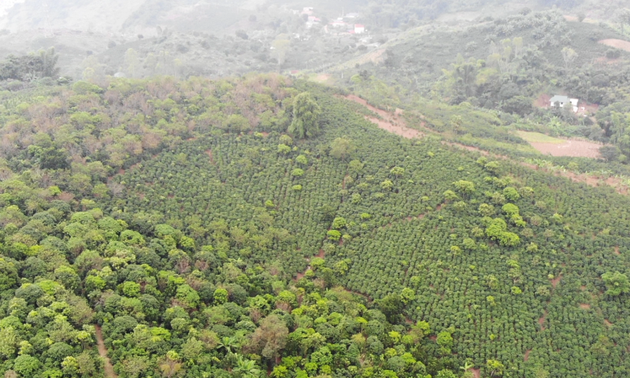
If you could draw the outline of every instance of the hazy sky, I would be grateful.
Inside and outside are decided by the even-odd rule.
[[[0,0],[0,17],[5,15],[8,9],[9,9],[14,5],[18,3],[22,3],[26,0]]]

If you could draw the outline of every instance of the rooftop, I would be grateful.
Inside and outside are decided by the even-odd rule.
[[[551,103],[557,103],[555,102],[565,103],[569,101],[569,100],[568,96],[554,95],[550,100]]]

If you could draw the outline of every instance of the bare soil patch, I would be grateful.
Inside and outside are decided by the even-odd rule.
[[[545,93],[542,93],[534,102],[534,106],[541,108],[546,108],[550,106],[550,102],[551,96]]]
[[[591,307],[591,305],[590,304],[582,303],[583,304],[579,304],[579,307],[582,309],[590,309]]]
[[[326,83],[331,77],[331,75],[330,74],[322,73],[316,76],[314,80],[319,83]]]
[[[547,310],[545,310],[542,317],[541,315],[540,319],[539,317],[538,324],[540,325],[541,329],[541,331],[544,331],[545,329],[544,325],[546,318],[547,314]]]
[[[421,137],[422,133],[417,130],[408,127],[405,121],[402,117],[403,111],[397,108],[394,114],[381,109],[379,109],[369,104],[366,100],[354,95],[349,95],[344,98],[360,104],[377,114],[380,118],[366,116],[366,119],[377,125],[380,128],[400,136],[411,139],[412,138]]]
[[[526,351],[524,355],[524,360],[526,363],[529,359],[529,356],[532,350],[530,349]]]
[[[561,144],[534,142],[530,142],[530,145],[543,154],[559,157],[561,156],[576,157],[599,158],[601,157],[599,150],[603,145],[595,142],[578,140],[567,140]]]
[[[621,255],[619,246],[615,246],[614,249],[614,253],[617,255]]]
[[[610,327],[614,324],[612,323],[607,319],[604,319],[604,322],[607,327]]]
[[[624,50],[625,51],[630,52],[630,42],[628,41],[617,39],[606,39],[598,41],[598,43],[606,45],[612,47]]]
[[[211,163],[212,164],[214,165],[215,163],[213,157],[213,155],[212,150],[208,149],[210,150],[205,151],[209,158]]]
[[[473,374],[474,378],[481,378],[480,368],[471,368],[470,370]]]
[[[100,356],[104,362],[105,375],[109,378],[117,378],[117,375],[115,374],[114,369],[109,358],[107,354],[107,350],[103,339],[101,327],[99,325],[95,325],[96,336],[97,340],[97,348]]]
[[[562,275],[558,275],[558,276],[551,280],[551,283],[554,289],[558,285],[562,278]]]

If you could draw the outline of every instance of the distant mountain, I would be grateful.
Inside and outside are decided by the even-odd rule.
[[[38,29],[49,30],[65,29],[87,31],[98,33],[142,33],[148,35],[157,34],[155,26],[170,27],[181,30],[215,31],[239,20],[248,10],[256,7],[261,1],[252,0],[248,1],[228,1],[224,0],[212,1],[175,0],[29,0],[11,0],[0,6],[0,28],[15,32]]]

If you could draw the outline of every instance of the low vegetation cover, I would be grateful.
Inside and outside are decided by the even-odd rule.
[[[0,147],[0,336],[1,372],[8,377],[89,377],[103,375],[104,366],[97,347],[99,337],[116,374],[121,377],[440,377],[481,376],[494,377],[582,376],[586,370],[603,377],[624,376],[630,367],[627,352],[630,329],[627,312],[630,230],[626,212],[630,200],[607,187],[593,188],[512,163],[449,147],[433,137],[409,140],[381,131],[328,89],[274,75],[252,75],[218,82],[195,78],[183,81],[166,78],[147,80],[111,79],[105,86],[85,82],[2,98]]]

